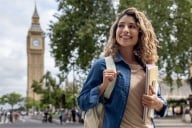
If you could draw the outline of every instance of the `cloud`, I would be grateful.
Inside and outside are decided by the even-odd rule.
[[[0,17],[1,21],[0,28],[0,81],[0,96],[8,93],[15,92],[22,94],[24,96],[26,96],[27,80],[27,61],[26,44],[27,32],[30,27],[35,5],[35,1],[31,0],[4,0],[0,5],[0,13],[1,11]],[[57,3],[53,0],[37,0],[36,3],[37,8],[40,19],[40,23],[43,30],[47,32],[48,27],[50,20],[54,20],[53,15],[57,10]],[[48,37],[46,37],[45,42],[45,71],[48,70],[55,74],[58,73],[58,69],[54,67],[54,59],[50,55],[49,50],[50,52],[49,42],[50,44]]]

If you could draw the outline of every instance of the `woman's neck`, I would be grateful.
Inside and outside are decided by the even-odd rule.
[[[135,56],[133,52],[133,49],[129,49],[125,48],[127,49],[120,49],[120,52],[123,58],[126,62],[128,64],[138,64],[138,62],[136,60]]]

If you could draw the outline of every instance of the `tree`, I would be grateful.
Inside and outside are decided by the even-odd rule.
[[[25,102],[25,108],[27,108],[27,109],[35,107],[35,109],[40,109],[41,108],[40,105],[40,101],[36,100],[34,100],[34,99],[30,97],[26,97]]]
[[[64,93],[64,92],[60,87],[62,80],[63,80],[61,76],[59,74],[58,78],[59,76],[59,81],[57,84],[56,78],[53,77],[49,71],[47,71],[45,75],[42,77],[40,81],[33,81],[32,87],[34,92],[35,92],[41,95],[42,96],[41,99],[41,105],[47,104],[45,105],[47,105],[51,104],[55,106],[57,108],[59,108],[61,104],[60,105],[61,100],[60,100]]]
[[[160,73],[162,74],[166,74],[165,79],[169,84],[170,85],[174,84],[172,82],[173,78],[177,78],[177,83],[179,87],[181,85],[180,81],[183,77],[188,77],[189,73],[189,68],[191,64],[192,66],[192,42],[190,38],[191,37],[192,29],[188,29],[192,27],[192,12],[191,10],[192,6],[192,2],[189,0],[182,0],[184,1],[176,0],[162,1],[146,0],[145,1],[139,0],[133,0],[135,1],[127,0],[120,0],[120,2],[119,11],[128,7],[132,7],[132,6],[136,7],[141,10],[143,10],[146,15],[148,16],[151,21],[153,25],[158,38],[159,39],[161,48],[159,48],[159,57],[158,65],[160,69]]]
[[[23,99],[21,95],[17,93],[13,92],[11,93],[9,93],[2,96],[1,99],[2,103],[5,103],[3,104],[7,103],[11,105],[11,109],[13,110],[14,106],[15,105],[22,101]]]
[[[114,9],[111,0],[57,0],[58,4],[58,11],[61,13],[54,15],[57,20],[56,22],[51,22],[49,32],[48,34],[50,38],[51,42],[50,47],[51,45],[51,53],[55,59],[56,65],[64,74],[66,76],[70,70],[75,67],[77,71],[87,71],[93,59],[99,56],[102,50],[102,47],[106,41],[109,29],[113,20],[114,22]]]
[[[72,83],[68,83],[65,87],[64,91],[65,95],[66,98],[67,96],[66,101],[66,107],[69,108],[75,107],[77,105],[77,101],[76,100],[79,89],[79,86],[78,86],[76,81]]]
[[[66,88],[62,88],[61,86],[64,81],[63,77],[61,74],[57,76],[59,80],[57,84],[56,80],[57,79],[53,77],[49,71],[40,79],[42,80],[38,81],[33,81],[32,87],[34,92],[41,95],[41,107],[47,106],[50,104],[54,106],[56,108],[63,108],[63,107],[67,108],[71,108],[75,106],[76,106],[76,97],[78,93],[79,87],[79,86],[76,80],[72,83],[70,83],[66,82],[65,87]],[[37,105],[37,107],[39,106],[38,102],[30,98],[28,98],[27,97],[25,106],[28,108],[30,108]],[[44,85],[46,86],[43,86]]]

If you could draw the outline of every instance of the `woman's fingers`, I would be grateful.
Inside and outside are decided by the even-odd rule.
[[[107,70],[107,69],[103,71],[104,80],[105,79],[106,79],[110,81],[112,81],[119,73],[120,72],[115,72],[112,70]]]
[[[159,102],[160,102],[157,96],[155,95],[143,95],[142,100],[142,104],[147,107],[150,108],[152,108],[153,109],[158,107],[159,106]]]
[[[144,95],[143,94],[142,103],[145,105],[150,105],[154,102],[153,101],[151,97],[152,96]]]
[[[149,95],[154,95],[155,93],[155,89],[153,85],[150,85],[149,88]]]

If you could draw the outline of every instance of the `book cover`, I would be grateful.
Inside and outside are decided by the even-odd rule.
[[[157,84],[158,78],[158,66],[154,65],[150,64],[152,65],[146,65],[146,81],[145,90],[145,94],[147,94],[148,96],[149,92],[149,85],[153,85],[155,89],[156,94],[158,90],[158,82]],[[150,109],[146,107],[144,107],[143,118],[144,122],[145,120],[146,122],[147,118],[153,118],[154,116],[154,110],[152,109]]]

